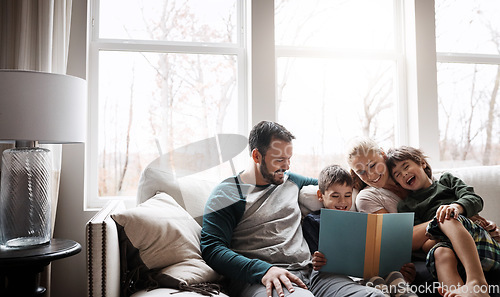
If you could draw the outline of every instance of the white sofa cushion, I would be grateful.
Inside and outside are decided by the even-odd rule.
[[[179,290],[170,288],[158,288],[158,289],[147,291],[149,290],[142,290],[137,292],[130,296],[133,297],[166,297],[170,296],[175,297],[201,297],[205,296],[198,293],[186,291],[179,294]],[[229,296],[221,292],[218,295],[214,295],[214,297],[227,297]]]
[[[142,172],[138,188],[137,197],[137,203],[143,203],[155,195],[158,191],[167,193],[194,218],[201,227],[204,208],[207,200],[211,192],[220,181],[208,180],[200,178],[195,175],[177,178],[175,174],[167,169],[161,168],[154,166],[149,166]]]
[[[473,187],[475,192],[476,193],[483,198],[484,203],[483,210],[479,213],[487,219],[491,220],[500,225],[500,212],[497,210],[500,209],[500,165],[495,166],[476,166],[435,170],[434,171],[435,178],[444,172],[448,172],[461,179],[467,184]]]

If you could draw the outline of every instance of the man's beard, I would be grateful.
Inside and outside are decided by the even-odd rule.
[[[275,177],[275,175],[276,173],[285,172],[285,170],[281,169],[276,170],[274,173],[270,173],[267,168],[265,161],[263,157],[262,162],[260,165],[260,171],[265,181],[271,184],[279,185],[283,183],[284,182],[284,178],[280,178],[282,179]]]

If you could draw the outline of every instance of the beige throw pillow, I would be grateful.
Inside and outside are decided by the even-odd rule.
[[[143,262],[147,269],[142,269],[156,272],[153,276],[159,272],[184,284],[193,284],[218,281],[219,275],[205,263],[201,256],[200,245],[200,239],[201,227],[173,198],[165,193],[157,193],[156,195],[136,207],[110,215],[117,224],[119,230],[123,230],[120,241],[122,245],[128,245],[120,249],[125,256],[127,263],[128,271],[134,273],[140,270],[129,266],[140,266]]]

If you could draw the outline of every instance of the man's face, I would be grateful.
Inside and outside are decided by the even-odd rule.
[[[274,184],[278,185],[284,183],[284,172],[289,170],[290,164],[290,160],[292,156],[293,152],[293,147],[291,142],[287,142],[280,140],[273,140],[265,156],[263,156],[261,163],[259,167],[261,173],[264,179],[267,183]]]

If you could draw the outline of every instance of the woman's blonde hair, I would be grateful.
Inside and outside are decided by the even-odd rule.
[[[350,167],[350,172],[354,182],[354,188],[359,191],[368,185],[362,181],[359,176],[355,173],[353,163],[355,158],[359,156],[366,156],[369,154],[376,153],[382,155],[384,152],[382,148],[373,140],[369,138],[363,137],[356,137],[349,142],[347,152],[347,162]]]

